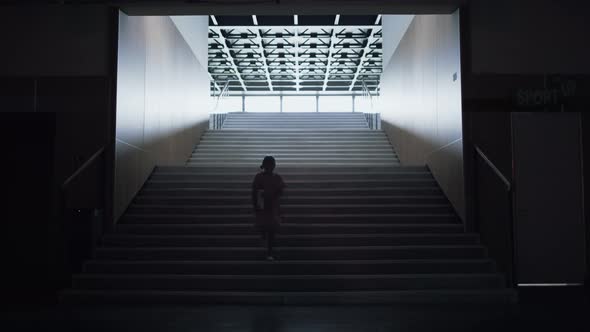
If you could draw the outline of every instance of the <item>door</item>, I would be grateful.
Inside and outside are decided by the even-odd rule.
[[[521,113],[512,113],[514,178],[515,242],[517,264],[516,269],[518,284],[583,284],[585,271],[585,226],[583,218],[583,197],[580,134],[580,113]]]

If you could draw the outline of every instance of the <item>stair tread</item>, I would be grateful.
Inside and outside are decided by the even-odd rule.
[[[368,238],[389,237],[393,238],[398,237],[402,238],[423,237],[455,237],[459,236],[468,237],[478,237],[477,234],[470,233],[448,234],[435,234],[431,233],[417,234],[396,234],[390,233],[388,234],[341,234],[343,235],[331,234],[322,235],[316,234],[294,235],[287,235],[277,234],[277,239],[296,239],[301,238],[305,239],[312,238]],[[260,236],[252,235],[185,235],[187,234],[179,235],[130,235],[113,233],[105,235],[107,237],[126,237],[149,238],[225,238],[251,239],[253,238],[257,239]]]
[[[286,251],[290,250],[305,251],[312,251],[343,250],[347,251],[354,250],[364,251],[371,250],[388,250],[411,249],[438,249],[442,248],[455,249],[479,249],[484,247],[481,245],[468,244],[464,245],[409,245],[387,246],[342,246],[320,247],[316,246],[296,247],[275,246],[276,250]],[[168,251],[193,250],[198,251],[215,250],[228,251],[232,250],[255,251],[263,251],[267,249],[260,247],[245,247],[241,246],[231,247],[215,247],[210,246],[206,247],[129,247],[125,248],[115,247],[103,247],[95,249],[97,250],[116,250],[139,251],[155,250]]]
[[[410,203],[406,203],[396,204],[397,203],[385,204],[380,203],[374,204],[303,204],[283,203],[280,207],[285,208],[291,207],[293,208],[330,207],[354,207],[358,208],[363,207],[401,207],[399,206],[408,207],[416,207],[420,208],[435,207],[448,207],[451,205],[443,203],[439,204],[425,203],[418,203],[414,204]],[[167,208],[189,208],[193,207],[204,208],[209,207],[219,209],[219,205],[194,205],[190,204],[180,205],[139,203],[134,203],[133,206],[138,207]],[[252,204],[227,204],[222,206],[224,209],[239,208],[252,208]]]
[[[330,265],[355,264],[361,265],[376,264],[417,264],[440,263],[450,264],[457,263],[478,263],[485,262],[489,263],[494,262],[490,259],[486,258],[481,258],[477,259],[403,259],[385,260],[381,259],[377,260],[285,260],[272,261],[272,265],[296,265],[300,264],[319,265],[327,264]],[[129,265],[162,264],[166,265],[179,264],[196,264],[219,265],[231,265],[235,264],[246,265],[262,265],[266,266],[270,262],[258,260],[172,260],[136,260],[99,260],[95,259],[87,262],[94,264],[114,264]]]
[[[420,279],[443,278],[451,279],[464,278],[482,278],[486,277],[501,278],[503,274],[497,273],[450,273],[452,274],[440,273],[412,274],[382,274],[360,275],[351,275],[347,274],[337,275],[282,275],[276,274],[270,275],[266,274],[260,275],[241,275],[221,274],[209,275],[193,274],[189,275],[173,274],[110,274],[88,273],[74,275],[74,278],[109,278],[113,279],[136,278],[149,279],[147,278],[160,279],[232,279],[271,279],[269,280],[284,279],[313,280],[326,279]]]

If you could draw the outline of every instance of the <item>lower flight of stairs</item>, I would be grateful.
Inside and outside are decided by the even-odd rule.
[[[62,303],[173,304],[334,304],[437,302],[512,302],[515,294],[505,287],[505,279],[488,256],[477,234],[465,233],[462,224],[427,168],[400,166],[396,155],[383,132],[367,130],[293,130],[278,133],[268,127],[254,130],[223,130],[206,132],[186,166],[157,167],[112,233],[105,235],[91,260],[85,263],[83,273],[73,276],[72,288],[61,294]],[[275,155],[278,164],[276,172],[282,175],[288,187],[282,201],[283,220],[276,241],[276,261],[266,261],[263,243],[254,226],[250,200],[250,184],[265,154]]]

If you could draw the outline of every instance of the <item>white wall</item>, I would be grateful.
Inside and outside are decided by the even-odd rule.
[[[461,89],[459,32],[459,13],[449,15],[423,15],[415,16],[391,58],[382,75],[381,92],[378,109],[382,116],[382,124],[398,154],[402,163],[406,165],[428,165],[437,180],[460,216],[464,218],[465,214],[462,146]],[[384,39],[390,38],[384,33]],[[452,78],[456,72],[457,79]]]
[[[383,40],[382,50],[383,52],[383,66],[386,67],[406,32],[415,15],[382,15],[382,26],[383,36],[387,36]]]
[[[185,40],[195,55],[200,64],[206,67],[208,63],[208,16],[204,15],[199,16],[172,16],[170,17]]]
[[[209,100],[209,80],[205,63],[200,63],[191,48],[176,27],[170,17],[165,16],[139,17],[120,14],[118,73],[115,193],[115,218],[120,217],[156,165],[184,164],[198,141],[202,133],[208,126],[208,107],[199,107]]]

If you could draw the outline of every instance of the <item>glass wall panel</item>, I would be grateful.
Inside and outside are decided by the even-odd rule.
[[[352,96],[319,96],[319,112],[352,112]]]
[[[316,96],[283,96],[283,112],[316,112]]]

